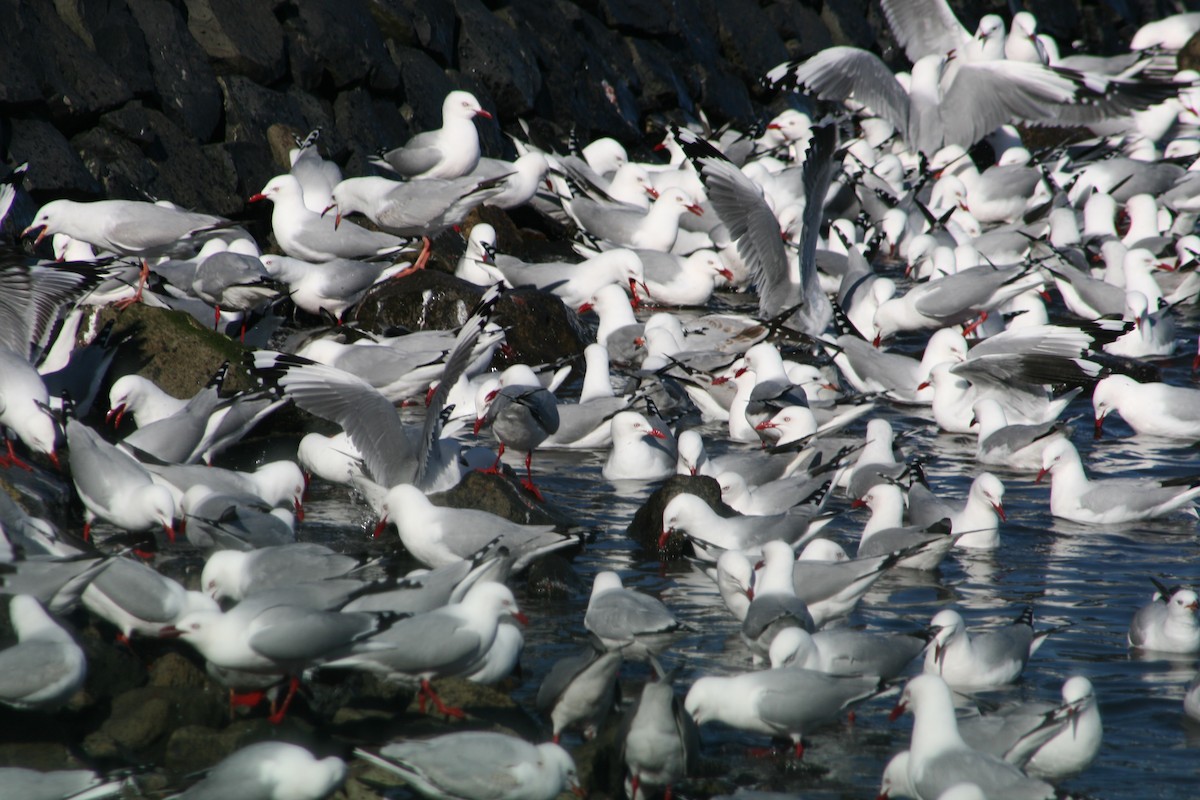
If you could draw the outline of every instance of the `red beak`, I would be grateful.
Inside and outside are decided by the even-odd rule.
[[[889,721],[896,721],[906,711],[907,707],[905,703],[901,701],[893,708],[889,714]]]
[[[1035,480],[1035,483],[1040,483],[1045,476],[1050,470],[1043,468],[1039,470],[1039,471]]]
[[[105,422],[112,424],[114,428],[119,426],[126,408],[126,404],[119,404],[118,406],[111,409],[106,415]]]
[[[864,507],[867,505],[866,501],[862,498],[855,498],[850,505],[851,508],[859,508]]]
[[[701,216],[704,214],[703,209],[699,205],[693,204],[686,207],[687,210],[696,215]]]
[[[993,508],[999,517],[1002,521],[1006,521],[1006,515],[1002,504],[996,503],[992,504]]]
[[[656,428],[651,428],[647,433],[650,437],[661,439],[666,439],[666,434],[662,431]]]
[[[517,611],[510,614],[521,624],[525,626],[529,625],[529,619],[523,612]]]
[[[778,427],[770,420],[766,420],[754,426],[756,431],[761,431]]]
[[[668,529],[662,531],[658,541],[658,548],[661,550],[665,548],[673,529]]]
[[[373,532],[373,538],[378,539],[382,534],[387,526],[388,520],[387,516],[385,514],[378,522]]]
[[[493,115],[489,112],[480,108],[475,115],[489,119],[494,119]]]
[[[261,193],[256,193],[248,198],[247,202],[253,203],[262,201],[268,199],[267,196]]]

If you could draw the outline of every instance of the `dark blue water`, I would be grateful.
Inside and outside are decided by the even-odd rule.
[[[954,604],[972,627],[1007,624],[1028,604],[1034,605],[1037,628],[1070,625],[1069,629],[1048,638],[1016,685],[983,695],[988,701],[1058,700],[1062,682],[1074,674],[1086,675],[1095,685],[1106,730],[1098,760],[1085,773],[1064,783],[1069,790],[1103,798],[1196,798],[1200,727],[1188,722],[1182,711],[1183,690],[1196,672],[1196,658],[1141,658],[1126,647],[1126,631],[1132,615],[1154,592],[1149,575],[1171,582],[1197,582],[1197,519],[1183,514],[1165,521],[1113,528],[1083,526],[1050,517],[1048,484],[1034,484],[1034,474],[992,469],[1005,482],[1007,521],[1001,525],[1002,546],[990,553],[954,552],[936,573],[894,574],[880,581],[849,620],[851,625],[876,629],[909,629],[926,624],[940,608]],[[598,535],[573,562],[586,588],[597,570],[616,569],[629,586],[658,597],[698,630],[668,652],[667,666],[680,665],[679,690],[683,693],[696,677],[750,670],[750,656],[739,637],[739,625],[725,609],[711,580],[689,562],[662,563],[625,536],[625,528],[654,486],[613,486],[600,475],[604,452],[540,452],[535,461],[537,481],[548,499]],[[855,724],[839,724],[813,735],[803,762],[749,758],[747,748],[766,746],[766,739],[715,725],[702,728],[705,786],[731,790],[741,786],[800,793],[807,798],[874,797],[884,765],[894,752],[907,748],[912,717],[886,721],[895,697],[878,699],[859,707]],[[1132,437],[1128,428],[1111,418],[1104,440],[1092,441],[1090,399],[1077,399],[1067,413],[1081,416],[1074,438],[1090,472],[1097,475],[1179,475],[1199,471],[1198,448]],[[520,598],[530,618],[523,661],[525,679],[513,696],[531,712],[538,684],[556,659],[574,652],[583,639],[587,589],[565,602]],[[890,419],[897,431],[909,431],[905,450],[930,456],[927,475],[936,492],[956,500],[963,497],[975,473],[973,438],[939,433],[928,410],[882,406],[875,412]],[[318,490],[301,537],[318,539],[361,536],[369,524],[367,511],[339,489]],[[1189,384],[1195,325],[1181,326],[1178,359],[1161,363],[1170,383]],[[846,510],[826,531],[853,552],[866,512]],[[714,452],[722,452],[725,427],[713,425],[701,429]],[[625,681],[645,680],[643,670],[626,668]],[[563,742],[570,748],[581,743],[570,735]],[[835,507],[846,508],[849,501],[838,497]],[[866,420],[851,430],[861,435]]]

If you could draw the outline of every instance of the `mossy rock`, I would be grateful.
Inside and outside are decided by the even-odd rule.
[[[139,374],[153,381],[167,393],[180,398],[190,397],[204,387],[226,360],[231,363],[223,388],[223,394],[254,388],[256,384],[242,364],[246,348],[231,338],[207,328],[186,312],[135,304],[121,311],[109,306],[99,313],[97,329],[111,320],[115,321],[114,334],[118,336],[130,330],[136,331],[134,339],[119,350],[109,373],[112,380],[127,374]]]

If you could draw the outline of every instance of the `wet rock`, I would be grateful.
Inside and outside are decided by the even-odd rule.
[[[429,496],[430,501],[436,505],[446,507],[480,509],[520,524],[572,526],[573,522],[562,510],[553,504],[553,498],[547,498],[547,502],[541,503],[519,484],[510,469],[505,476],[475,471],[468,472],[459,484],[449,490]]]
[[[531,51],[513,29],[494,15],[478,0],[454,0],[454,6],[459,19],[458,50],[458,67],[463,74],[475,77],[485,86],[497,104],[497,110],[503,119],[511,120],[527,114],[532,108],[535,98],[541,87],[541,76]]]
[[[149,0],[128,0],[129,8],[144,34],[150,58],[151,72],[163,113],[183,126],[190,134],[201,142],[208,142],[216,132],[221,114],[221,95],[214,72],[203,52],[192,36],[181,13],[173,4]]]
[[[149,685],[157,687],[172,688],[205,689],[210,686],[210,681],[203,671],[185,657],[176,652],[169,652],[154,661],[149,670]]]
[[[381,331],[395,327],[413,330],[454,328],[462,324],[482,293],[482,288],[442,272],[426,269],[397,280],[390,280],[373,288],[353,312],[353,319],[368,330]],[[506,339],[512,351],[512,360],[534,364],[547,363],[581,354],[587,342],[575,316],[555,295],[531,289],[516,289],[505,292],[497,308],[494,320],[507,329]]]
[[[369,11],[365,0],[307,0],[284,8],[283,27],[288,44],[291,77],[301,89],[318,90],[327,80],[335,88],[342,88],[361,81],[378,91],[391,92],[399,87],[399,76],[387,57],[383,38]]]
[[[190,397],[205,385],[224,361],[230,361],[231,365],[224,385],[226,393],[257,386],[240,363],[245,350],[238,342],[204,327],[187,313],[136,304],[120,312],[108,307],[100,313],[98,324],[102,326],[110,319],[115,320],[114,335],[134,329],[138,332],[131,344],[120,348],[109,373],[113,378],[132,373],[140,374],[154,381],[169,394],[178,397]]]
[[[283,32],[271,9],[271,4],[263,0],[248,3],[237,0],[185,0],[187,8],[187,23],[189,31],[206,53],[215,71],[220,74],[241,74],[261,84],[270,84],[285,76],[287,65],[284,48]]]
[[[681,534],[673,534],[660,551],[658,541],[662,531],[662,519],[664,507],[678,494],[689,493],[701,497],[716,511],[725,516],[733,516],[735,512],[720,500],[720,486],[715,479],[705,476],[673,475],[666,480],[646,501],[638,510],[627,529],[627,535],[648,551],[656,554],[663,560],[672,560],[682,557],[690,548]]]
[[[9,767],[9,766],[46,771],[65,769],[77,769],[85,767],[66,744],[28,741],[0,743],[0,766]]]
[[[238,734],[234,732],[223,732],[213,727],[201,725],[184,725],[171,732],[165,746],[162,766],[173,773],[188,774],[198,772],[214,765],[237,749]]]
[[[115,629],[106,626],[102,627],[93,625],[79,632],[77,638],[87,657],[88,672],[77,707],[85,707],[100,703],[107,703],[111,698],[145,685],[148,677],[142,654],[135,649],[147,643],[142,639],[131,647],[115,643]]]
[[[441,0],[375,0],[370,5],[370,11],[384,37],[406,47],[422,49],[443,67],[448,68],[454,65],[457,18],[452,5]]]
[[[37,200],[44,201],[64,196],[82,199],[96,199],[102,192],[102,186],[90,172],[68,141],[51,122],[39,119],[13,119],[10,152],[16,162],[28,161],[31,165],[25,184]]]
[[[526,575],[526,593],[541,598],[564,600],[583,592],[586,587],[568,560],[559,555],[551,553],[535,562],[529,568]]]
[[[623,33],[644,37],[657,37],[669,35],[673,30],[673,13],[672,4],[657,0],[600,0],[596,9],[597,16],[609,26]]]

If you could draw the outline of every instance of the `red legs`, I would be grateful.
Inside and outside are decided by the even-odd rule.
[[[500,474],[500,469],[501,459],[505,449],[505,445],[500,443],[495,461],[491,467],[479,470],[481,472],[485,474]]]
[[[266,692],[263,690],[244,692],[240,692],[230,689],[229,694],[229,710],[231,718],[236,712],[236,708],[240,707],[253,708],[260,704],[266,697]]]
[[[424,269],[429,259],[431,252],[431,239],[425,235],[422,239],[422,249],[415,263],[409,267],[404,269],[393,275],[393,279],[399,279],[419,270]]]
[[[292,702],[300,684],[299,678],[293,677],[289,679],[289,687],[283,702],[276,710],[274,703],[272,703],[272,711],[268,718],[269,723],[277,725],[281,724],[291,703]]]
[[[10,439],[6,439],[7,451],[7,455],[0,455],[0,465],[6,468],[15,466],[26,471],[32,471],[32,466],[19,458],[14,449],[13,441]]]
[[[134,295],[130,298],[119,300],[113,303],[119,310],[123,310],[134,304],[142,301],[144,288],[148,280],[150,272],[148,262],[144,259],[142,259],[137,288]]]
[[[970,336],[978,327],[986,321],[988,317],[988,311],[983,311],[978,318],[964,327],[962,333],[964,337]]]
[[[526,479],[521,482],[522,486],[532,493],[539,502],[544,502],[544,499],[540,491],[533,483],[531,471],[531,462],[532,452],[528,452],[525,460],[526,472]]]
[[[452,717],[458,719],[464,719],[466,715],[464,711],[460,708],[447,706],[437,694],[430,683],[427,679],[422,679],[420,689],[417,696],[419,712],[425,713],[425,707],[426,699],[432,701],[436,710],[448,717]]]

